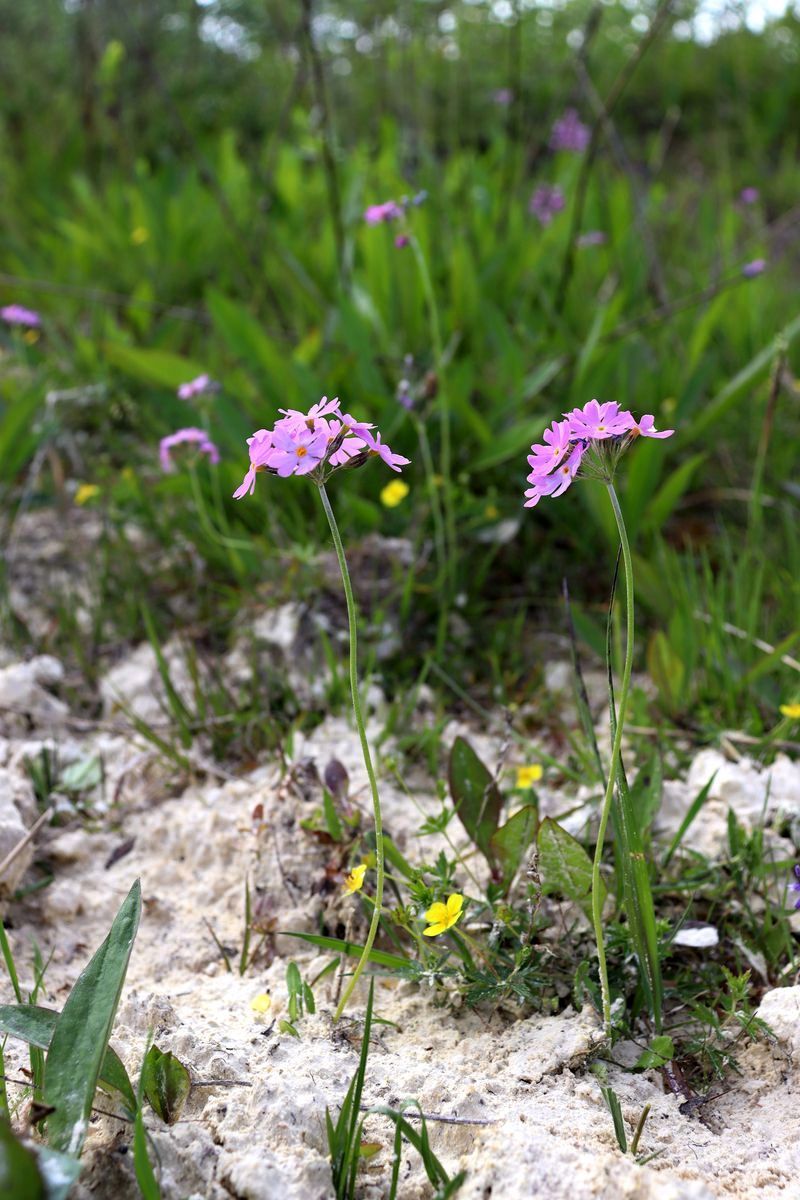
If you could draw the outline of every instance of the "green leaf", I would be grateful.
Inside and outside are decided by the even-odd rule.
[[[538,814],[536,807],[532,805],[526,805],[517,812],[503,825],[498,828],[492,836],[490,843],[494,861],[498,863],[502,872],[502,887],[506,892],[510,887],[525,854],[535,837]]]
[[[120,343],[105,341],[102,345],[102,350],[107,361],[128,375],[142,382],[174,390],[182,383],[197,377],[204,369],[202,365],[196,362],[162,350],[137,348]]]
[[[461,737],[457,737],[451,751],[448,769],[450,791],[457,814],[468,834],[490,863],[494,862],[491,840],[498,827],[502,803],[502,797],[493,777],[467,741]]]
[[[47,1140],[52,1148],[78,1157],[86,1135],[92,1103],[121,992],[141,913],[141,888],[137,879],[122,905],[105,940],[72,988],[57,1022],[47,1056],[44,1084],[44,1101],[56,1110],[47,1120]]]
[[[8,1197],[14,1200],[45,1200],[45,1188],[34,1153],[19,1141],[5,1120],[0,1120],[0,1196]]]
[[[148,1051],[143,1064],[143,1091],[148,1101],[155,1112],[166,1124],[171,1125],[178,1119],[191,1090],[191,1078],[188,1070],[170,1051],[162,1052],[156,1045],[152,1045]]]
[[[327,788],[323,788],[323,811],[326,829],[333,841],[339,843],[343,841],[344,837],[342,824],[337,811],[333,797]]]
[[[686,672],[682,658],[673,651],[668,638],[662,630],[656,630],[650,638],[647,645],[646,658],[648,672],[658,690],[661,701],[667,712],[675,713],[680,707],[683,696]]]
[[[648,532],[660,530],[671,515],[679,501],[690,484],[696,470],[706,457],[704,453],[698,453],[685,460],[671,473],[646,508],[641,521],[641,531]]]
[[[24,1005],[0,1005],[0,1032],[16,1037],[30,1045],[46,1050],[49,1046],[60,1014],[55,1010],[37,1006]],[[132,1114],[136,1108],[135,1094],[124,1065],[112,1047],[107,1046],[98,1081],[98,1086],[113,1095],[117,1094]]]
[[[538,836],[539,866],[543,889],[546,894],[558,893],[579,904],[588,915],[591,911],[592,861],[581,844],[552,818],[547,817],[541,823]],[[601,909],[605,900],[606,890],[601,879]]]
[[[360,958],[363,951],[363,946],[327,936],[289,931],[280,931],[283,936],[293,936],[325,949],[347,954],[349,957]],[[411,960],[372,948],[369,957],[370,962],[397,970],[407,971],[417,965]]]
[[[674,1058],[674,1045],[671,1037],[664,1035],[659,1035],[652,1039],[649,1048],[643,1052],[635,1063],[635,1069],[659,1069]]]
[[[134,1129],[133,1147],[134,1155],[134,1168],[137,1182],[144,1200],[161,1200],[161,1192],[150,1161],[147,1145],[147,1134],[144,1124],[142,1107],[140,1105],[136,1110]]]
[[[36,1150],[38,1165],[44,1185],[44,1200],[66,1200],[72,1190],[72,1186],[81,1173],[81,1163],[72,1157],[39,1144]]]

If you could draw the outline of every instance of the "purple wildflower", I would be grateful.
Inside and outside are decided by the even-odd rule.
[[[331,472],[339,468],[360,466],[373,454],[378,455],[392,470],[399,471],[409,460],[392,452],[381,440],[380,433],[373,437],[371,424],[357,421],[340,410],[340,400],[323,398],[306,413],[291,409],[279,411],[284,413],[272,430],[259,430],[248,440],[250,465],[241,485],[233,494],[238,499],[254,491],[257,472],[265,470],[282,477],[312,474],[316,482],[323,482]]]
[[[767,264],[766,259],[761,258],[750,261],[741,268],[741,275],[746,278],[753,278],[762,274],[766,268]]]
[[[39,328],[42,324],[40,315],[35,311],[16,304],[11,304],[0,309],[0,316],[8,325],[16,325],[28,328]]]
[[[535,189],[529,201],[529,212],[538,219],[543,226],[549,225],[555,215],[563,210],[566,202],[563,191],[560,187],[547,184],[543,184]]]
[[[524,507],[535,507],[543,497],[559,497],[570,487],[583,465],[585,474],[592,474],[606,482],[611,480],[618,457],[637,436],[665,438],[673,434],[674,430],[656,431],[653,415],[647,414],[638,421],[629,410],[620,410],[619,403],[592,400],[582,408],[575,408],[560,421],[554,421],[544,433],[542,443],[532,445],[527,461],[531,469],[526,481],[532,486],[525,490]]]
[[[505,87],[494,90],[491,95],[493,103],[499,106],[508,106],[513,102],[514,94],[510,88]]]
[[[207,455],[212,466],[218,464],[220,457],[218,449],[204,430],[193,427],[185,427],[161,439],[159,447],[160,463],[163,471],[168,473],[174,470],[171,454],[172,449],[181,444],[192,444],[197,446],[199,453]]]
[[[619,404],[615,402],[599,404],[597,400],[592,400],[585,405],[583,409],[575,408],[570,414],[564,414],[569,427],[569,432],[573,440],[577,439],[598,441],[621,435],[631,428],[632,416],[628,411],[620,412]]]
[[[397,219],[403,216],[403,211],[402,207],[392,200],[380,204],[372,205],[367,208],[364,213],[364,219],[368,225],[376,225],[389,222]]]
[[[568,108],[560,118],[553,125],[550,141],[550,148],[554,151],[562,150],[578,153],[582,153],[586,148],[590,139],[590,130],[581,120],[575,108]]]
[[[760,196],[759,189],[753,186],[747,186],[741,190],[739,198],[742,204],[749,205],[757,204]]]
[[[189,401],[195,397],[217,389],[217,386],[206,372],[197,377],[180,385],[177,390],[178,398],[184,401]]]
[[[396,236],[394,241],[395,247],[399,249],[407,247],[410,243],[410,237],[406,234],[400,234]]]
[[[795,882],[791,884],[790,890],[796,892],[800,893],[800,864],[794,866],[794,870]],[[795,903],[795,908],[800,910],[800,896]]]
[[[576,245],[580,248],[602,245],[607,242],[607,234],[601,231],[589,231],[580,235],[576,240]]]

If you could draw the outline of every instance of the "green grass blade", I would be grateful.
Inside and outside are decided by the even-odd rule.
[[[141,888],[137,879],[122,905],[105,940],[72,988],[56,1025],[47,1056],[44,1085],[44,1100],[56,1110],[47,1121],[47,1140],[52,1148],[78,1157],[88,1128],[89,1116],[141,914]]]
[[[705,803],[716,775],[716,770],[697,795],[688,809],[663,858],[661,864],[662,868],[666,868],[680,845],[686,833],[697,816]]]
[[[281,931],[283,936],[294,936],[325,949],[343,953],[351,957],[359,958],[363,951],[363,947],[357,944],[344,941],[340,939],[326,936],[290,931]],[[375,949],[370,952],[369,958],[370,962],[397,970],[406,971],[415,969],[416,965],[412,960]]]
[[[19,1141],[5,1120],[0,1120],[0,1196],[15,1200],[45,1200],[46,1195],[43,1181],[37,1163],[35,1154]]]

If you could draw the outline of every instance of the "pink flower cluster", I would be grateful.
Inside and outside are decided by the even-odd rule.
[[[177,390],[178,398],[184,401],[188,401],[199,395],[218,390],[218,386],[210,377],[206,372],[197,377],[180,385]]]
[[[568,108],[560,118],[553,125],[550,141],[550,148],[555,151],[563,150],[581,154],[587,147],[591,136],[590,130],[581,120],[575,108]]]
[[[220,457],[218,449],[204,430],[193,427],[185,427],[161,439],[159,449],[160,463],[163,471],[168,473],[174,471],[174,466],[171,455],[172,450],[179,445],[186,444],[195,444],[198,448],[198,452],[207,455],[212,465],[219,464]]]
[[[404,214],[403,208],[395,202],[391,200],[383,203],[371,205],[365,210],[364,217],[365,222],[369,225],[377,225],[401,218]]]
[[[394,471],[399,472],[410,460],[391,451],[372,424],[356,421],[350,416],[341,412],[340,400],[323,398],[306,413],[291,409],[280,409],[284,416],[278,420],[272,430],[260,429],[248,440],[250,465],[241,485],[233,494],[238,499],[254,492],[257,472],[266,470],[281,477],[309,474],[318,470],[320,480],[326,468],[331,471],[341,468],[361,466],[372,455],[376,455]]]
[[[16,304],[13,304],[0,308],[0,318],[8,324],[28,328],[37,328],[41,326],[41,317],[37,312]]]
[[[525,491],[525,507],[534,507],[543,496],[561,496],[575,479],[585,455],[596,444],[624,438],[628,443],[636,437],[665,438],[673,434],[674,430],[656,431],[653,415],[644,415],[638,422],[629,410],[621,410],[616,402],[600,403],[593,399],[582,408],[575,408],[560,421],[556,421],[544,432],[542,444],[533,444],[527,460],[531,470],[527,480],[531,487]]]

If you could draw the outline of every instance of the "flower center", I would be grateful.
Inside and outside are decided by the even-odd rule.
[[[303,457],[308,454],[307,447],[303,446],[299,446],[296,450],[296,457]]]

